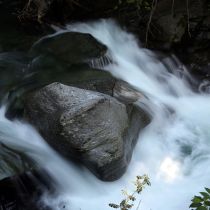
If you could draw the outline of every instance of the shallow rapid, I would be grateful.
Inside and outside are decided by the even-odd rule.
[[[102,182],[98,180],[87,170],[66,162],[55,152],[47,145],[32,127],[21,122],[7,120],[4,116],[4,111],[2,107],[0,118],[0,141],[8,146],[24,152],[40,165],[46,169],[55,180],[60,196],[51,198],[47,195],[43,197],[43,201],[55,210],[62,209],[65,203],[65,209],[70,210],[107,210],[111,208],[107,205],[111,202],[118,203],[122,200],[121,189],[133,190],[133,182],[136,175],[148,174],[151,180],[152,186],[145,189],[141,196],[140,210],[173,210],[188,209],[191,198],[205,187],[209,187],[210,161],[210,94],[197,91],[192,88],[193,81],[186,69],[175,57],[163,57],[160,61],[160,57],[152,52],[143,48],[136,40],[134,36],[122,30],[115,22],[103,20],[95,23],[68,25],[65,30],[58,30],[58,33],[69,31],[76,31],[84,33],[90,33],[97,39],[106,45],[109,49],[108,56],[112,62],[105,66],[99,66],[111,72],[114,76],[131,84],[134,88],[147,96],[141,99],[136,103],[142,108],[146,110],[151,117],[152,121],[140,134],[130,165],[126,173],[120,180],[109,183]]]

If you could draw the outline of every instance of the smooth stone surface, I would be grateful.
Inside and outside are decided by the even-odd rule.
[[[92,59],[99,58],[105,55],[107,48],[106,46],[98,42],[92,35],[88,34],[81,33],[75,32],[66,32],[62,33],[59,33],[48,36],[43,38],[37,42],[32,46],[31,51],[30,51],[32,55],[49,54],[54,56],[59,59],[71,64],[74,63],[79,63],[91,60]]]
[[[97,176],[103,180],[109,181],[117,179],[124,173],[129,163],[132,154],[133,148],[136,142],[139,130],[145,126],[142,113],[131,107],[127,107],[115,99],[107,95],[91,91],[63,85],[58,83],[54,83],[34,92],[33,92],[26,97],[25,106],[25,118],[31,123],[37,127],[40,132],[48,142],[52,146],[67,158],[73,158],[79,160],[84,164]]]

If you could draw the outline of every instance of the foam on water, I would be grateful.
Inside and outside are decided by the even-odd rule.
[[[64,208],[70,210],[106,210],[110,209],[107,203],[114,202],[118,203],[122,198],[121,189],[133,189],[132,183],[136,175],[148,174],[151,179],[152,185],[144,191],[141,197],[141,202],[140,209],[145,210],[173,210],[188,209],[189,204],[193,195],[210,185],[209,179],[210,169],[210,97],[208,94],[195,92],[188,81],[192,81],[187,71],[183,65],[175,59],[167,58],[161,62],[155,54],[150,51],[143,48],[141,46],[132,35],[122,30],[112,21],[107,21],[103,20],[95,23],[68,25],[65,30],[59,30],[59,34],[66,31],[76,31],[84,33],[89,33],[107,46],[109,50],[108,54],[113,61],[108,65],[102,67],[111,72],[115,77],[125,80],[146,96],[147,99],[143,101],[140,100],[136,103],[150,113],[152,119],[151,123],[140,133],[138,142],[136,146],[132,160],[127,172],[120,180],[110,183],[105,183],[98,180],[85,169],[76,166],[67,162],[58,156],[53,150],[48,147],[34,129],[27,125],[19,122],[11,122],[5,119],[2,113],[0,117],[0,141],[11,147],[21,150],[26,153],[49,172],[54,177],[57,182],[60,195],[55,198],[43,197],[44,201],[50,205],[56,210]]]

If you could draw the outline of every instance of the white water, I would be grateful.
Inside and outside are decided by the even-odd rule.
[[[133,36],[121,30],[116,24],[111,21],[101,21],[97,23],[87,24],[80,24],[67,26],[67,30],[89,33],[108,46],[109,50],[109,55],[114,62],[105,68],[115,76],[126,81],[132,85],[138,90],[147,96],[147,101],[143,101],[139,100],[138,105],[148,110],[152,118],[152,122],[141,133],[130,165],[126,174],[118,181],[111,183],[104,183],[98,180],[89,173],[86,169],[78,168],[72,164],[67,163],[48,147],[34,129],[27,125],[17,122],[11,122],[5,119],[2,113],[0,117],[0,140],[9,146],[23,151],[47,169],[57,181],[60,194],[59,198],[51,198],[45,197],[44,200],[56,210],[61,209],[64,204],[66,210],[109,210],[108,203],[113,202],[119,203],[122,198],[121,193],[121,189],[133,189],[132,183],[136,175],[141,175],[147,173],[151,179],[152,186],[147,188],[141,196],[141,210],[173,210],[188,209],[189,204],[192,196],[200,191],[206,186],[210,187],[210,116],[210,95],[203,93],[194,93],[187,81],[189,76],[185,68],[177,61],[172,60],[168,58],[164,59],[165,65],[158,60],[155,54],[140,47]]]

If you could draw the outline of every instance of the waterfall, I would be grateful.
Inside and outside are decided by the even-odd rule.
[[[59,194],[56,198],[52,198],[47,195],[43,197],[43,201],[55,210],[63,209],[72,210],[107,210],[111,208],[107,205],[111,202],[118,203],[122,200],[121,189],[133,190],[132,182],[136,175],[148,174],[151,180],[152,186],[145,189],[141,196],[140,210],[173,210],[188,209],[191,198],[205,187],[209,187],[210,161],[210,97],[207,93],[194,90],[192,86],[193,81],[184,65],[183,65],[174,57],[164,57],[161,61],[156,54],[144,48],[137,41],[134,36],[124,31],[114,22],[110,20],[102,20],[94,23],[67,25],[65,30],[59,30],[59,34],[65,31],[76,31],[84,33],[90,33],[97,39],[108,47],[108,56],[112,62],[106,63],[101,67],[108,71],[116,77],[125,81],[132,85],[136,90],[142,93],[146,96],[142,101],[140,98],[137,104],[147,111],[152,116],[152,121],[139,135],[139,139],[137,144],[128,170],[124,176],[118,181],[107,183],[99,181],[88,171],[64,160],[48,146],[32,127],[22,122],[15,121],[11,122],[4,117],[4,111],[2,107],[0,118],[0,142],[25,153],[37,163],[41,167],[46,169],[52,176],[56,182]],[[93,65],[99,65],[104,62],[93,62]]]

